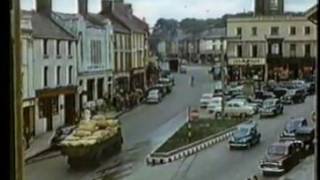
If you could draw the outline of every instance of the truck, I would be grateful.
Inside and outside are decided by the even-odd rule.
[[[61,152],[61,154],[67,157],[67,162],[71,168],[76,168],[92,166],[99,166],[103,158],[109,158],[114,155],[120,152],[122,147],[123,140],[120,126],[117,125],[116,128],[117,130],[112,133],[110,133],[102,139],[98,141],[90,141],[88,137],[88,144],[81,143],[78,138],[79,144],[70,144],[71,140],[68,145],[68,137],[59,144]],[[75,139],[75,133],[80,130],[78,126],[70,136],[74,136]],[[72,139],[71,137],[69,137],[69,140]]]

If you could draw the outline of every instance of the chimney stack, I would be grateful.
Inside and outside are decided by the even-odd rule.
[[[78,0],[78,13],[84,16],[86,16],[88,13],[88,0]]]
[[[41,13],[50,13],[52,10],[52,0],[36,0],[36,12]]]
[[[114,8],[114,4],[113,0],[101,0],[101,12],[104,14],[112,13],[112,12]]]

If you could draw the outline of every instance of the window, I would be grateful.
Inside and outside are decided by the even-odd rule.
[[[279,35],[279,27],[271,27],[271,35]]]
[[[290,35],[296,35],[296,27],[290,27]]]
[[[68,41],[68,56],[71,57],[72,57],[72,41]]]
[[[237,47],[237,55],[238,57],[242,57],[242,47],[243,46],[239,45]]]
[[[257,57],[258,55],[258,49],[257,45],[253,45],[252,48],[252,57]]]
[[[290,55],[291,57],[295,57],[296,55],[296,45],[294,44],[290,44]]]
[[[43,76],[44,80],[43,82],[44,84],[43,83],[44,87],[47,87],[48,85],[48,67],[46,66],[44,67]]]
[[[273,10],[277,10],[278,8],[278,0],[270,0],[270,9]]]
[[[62,41],[58,40],[56,42],[56,52],[57,58],[61,58],[60,51],[60,42]]]
[[[242,30],[239,26],[236,31],[236,35],[241,36],[242,34]]]
[[[252,34],[253,36],[257,36],[257,27],[252,27]]]
[[[71,66],[69,66],[68,73],[68,80],[69,84],[72,84],[72,79],[73,71],[73,67]]]
[[[90,48],[91,52],[91,63],[94,64],[100,64],[102,61],[101,56],[102,58],[101,53],[101,41],[97,40],[92,40],[90,46],[91,50]]]
[[[43,41],[43,53],[45,57],[45,59],[48,55],[48,41],[49,40],[45,39]]]
[[[60,71],[61,67],[59,66],[57,67],[56,76],[56,81],[57,85],[60,85]]]
[[[310,44],[306,44],[305,47],[305,55],[306,57],[310,57],[311,53],[311,45]]]
[[[271,54],[276,55],[280,54],[279,53],[279,44],[277,43],[275,43],[271,45]]]
[[[59,111],[58,106],[59,108],[58,103],[59,105],[58,100],[58,96],[54,97],[49,99],[51,99],[52,110],[52,114],[55,115],[59,114]]]
[[[310,26],[306,26],[304,32],[305,30],[305,35],[310,35],[310,34],[311,29]]]

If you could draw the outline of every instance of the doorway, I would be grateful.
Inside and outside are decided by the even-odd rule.
[[[75,95],[73,94],[66,94],[65,97],[65,121],[66,125],[70,125],[74,124],[75,120]]]

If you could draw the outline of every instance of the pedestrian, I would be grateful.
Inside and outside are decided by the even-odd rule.
[[[26,127],[24,133],[25,138],[26,142],[26,148],[27,150],[30,146],[30,136],[29,127]]]
[[[190,77],[190,86],[193,87],[194,83],[194,78],[192,74]]]

